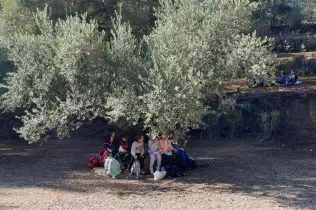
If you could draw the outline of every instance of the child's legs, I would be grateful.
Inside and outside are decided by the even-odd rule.
[[[157,162],[156,171],[159,171],[160,170],[161,162],[161,155],[159,154],[156,155]]]
[[[172,156],[173,155],[169,155],[163,154],[161,156],[162,162],[161,166],[164,167],[167,165],[171,165],[172,160],[171,162]],[[171,160],[170,158],[171,156]]]
[[[130,160],[128,166],[129,171],[130,170],[132,166],[135,161],[135,159],[133,155],[130,155]]]
[[[153,173],[153,168],[156,158],[155,154],[150,154],[150,172]]]
[[[123,164],[123,159],[126,153],[119,153],[118,152],[117,157],[116,159],[122,162]]]
[[[140,156],[142,155],[140,153],[136,153],[137,159],[139,161],[141,169],[142,171],[144,168],[144,158]]]
[[[162,158],[161,167],[164,167],[165,166],[167,161],[166,156],[165,154],[162,154],[161,157]]]
[[[153,168],[156,158],[155,154],[150,154],[150,169],[154,169]]]
[[[173,162],[173,156],[171,155],[165,155],[165,161],[164,165],[166,166],[167,165],[173,165],[174,160]]]
[[[131,156],[130,158],[131,154],[129,153],[125,154],[125,156],[123,158],[123,162],[122,160],[123,166],[124,168],[128,168],[130,162]]]
[[[161,154],[163,155],[161,155],[162,161],[161,167],[162,166],[163,167],[167,165],[172,165],[173,160],[172,155]]]

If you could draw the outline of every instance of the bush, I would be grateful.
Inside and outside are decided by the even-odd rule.
[[[306,56],[302,55],[294,57],[292,68],[297,72],[301,75],[315,75],[316,73],[316,60],[315,58],[307,60]]]
[[[314,138],[316,138],[316,106],[311,106],[310,109],[310,113],[312,121],[314,132]]]
[[[308,73],[310,73],[312,75],[316,75],[316,59],[314,58],[315,59],[311,59],[307,61],[307,65]]]
[[[283,52],[287,53],[294,52],[298,52],[315,51],[316,49],[316,35],[315,35],[308,33],[292,32],[288,32],[290,33],[280,33],[275,39],[274,50],[277,52]]]
[[[292,65],[293,70],[299,73],[300,74],[304,74],[302,75],[309,74],[308,67],[307,69],[306,62],[306,57],[303,55],[299,55],[301,56],[295,56],[293,62],[293,67]]]
[[[278,111],[274,111],[270,112],[262,112],[261,115],[261,126],[265,139],[270,139],[275,132],[280,119],[280,112]]]
[[[230,136],[231,138],[235,137],[236,133],[237,133],[238,129],[242,127],[243,120],[242,111],[241,109],[234,109],[230,111],[227,114],[228,121],[230,122],[231,131]]]

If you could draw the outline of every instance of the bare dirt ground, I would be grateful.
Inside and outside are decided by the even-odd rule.
[[[0,209],[6,210],[15,209],[59,209],[63,210],[70,209],[82,210],[99,209],[193,209],[201,210],[206,209],[292,209],[316,209],[316,151],[297,151],[281,150],[271,147],[255,146],[253,142],[239,143],[204,143],[208,141],[190,142],[188,150],[192,155],[198,158],[210,161],[211,165],[208,169],[198,169],[188,172],[186,177],[156,182],[149,178],[137,180],[116,179],[108,178],[94,174],[87,168],[87,159],[94,153],[99,152],[101,143],[99,140],[83,139],[70,139],[66,140],[54,140],[41,147],[35,146],[16,146],[0,145]]]

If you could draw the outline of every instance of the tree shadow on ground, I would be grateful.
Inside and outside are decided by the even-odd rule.
[[[80,193],[94,193],[106,189],[110,193],[121,197],[133,195],[163,194],[169,192],[176,192],[191,193],[199,191],[210,191],[217,193],[245,194],[249,196],[271,198],[282,205],[297,208],[307,208],[312,209],[316,204],[316,188],[315,183],[316,171],[315,160],[316,154],[312,152],[296,152],[284,151],[269,147],[255,147],[250,144],[221,144],[217,145],[205,143],[195,144],[195,147],[187,149],[191,155],[199,159],[210,161],[210,167],[193,170],[188,172],[186,177],[174,179],[167,179],[157,183],[148,177],[137,180],[107,178],[91,173],[87,168],[87,159],[101,149],[101,142],[97,140],[81,139],[70,139],[60,141],[41,147],[27,148],[23,147],[13,148],[0,148],[0,189],[14,189],[35,187]],[[0,194],[2,196],[9,196]]]
[[[316,170],[315,159],[316,155],[315,152],[303,151],[299,152],[291,151],[279,150],[275,148],[260,148],[249,145],[245,147],[241,146],[224,148],[220,151],[214,151],[211,167],[206,171],[200,170],[194,171],[186,177],[188,182],[196,184],[202,184],[207,186],[201,187],[205,190],[214,190],[214,186],[222,185],[217,190],[234,193],[242,193],[257,197],[261,196],[266,197],[270,197],[276,200],[281,204],[298,208],[314,208],[316,204],[316,188],[315,184]],[[207,149],[197,149],[193,151],[195,155],[202,154],[207,154]]]

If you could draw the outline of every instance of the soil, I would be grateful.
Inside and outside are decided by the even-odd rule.
[[[131,179],[112,179],[92,173],[87,167],[87,161],[89,157],[100,150],[101,140],[75,138],[63,140],[53,140],[42,146],[20,146],[0,145],[0,209],[6,210],[11,209],[60,209],[64,210],[69,209],[175,209],[273,209],[316,209],[316,155],[315,150],[292,151],[273,147],[261,146],[254,142],[229,142],[191,141],[188,150],[191,155],[199,159],[211,162],[210,168],[189,171],[185,177],[173,179],[167,179],[156,182],[149,175],[139,180]]]

